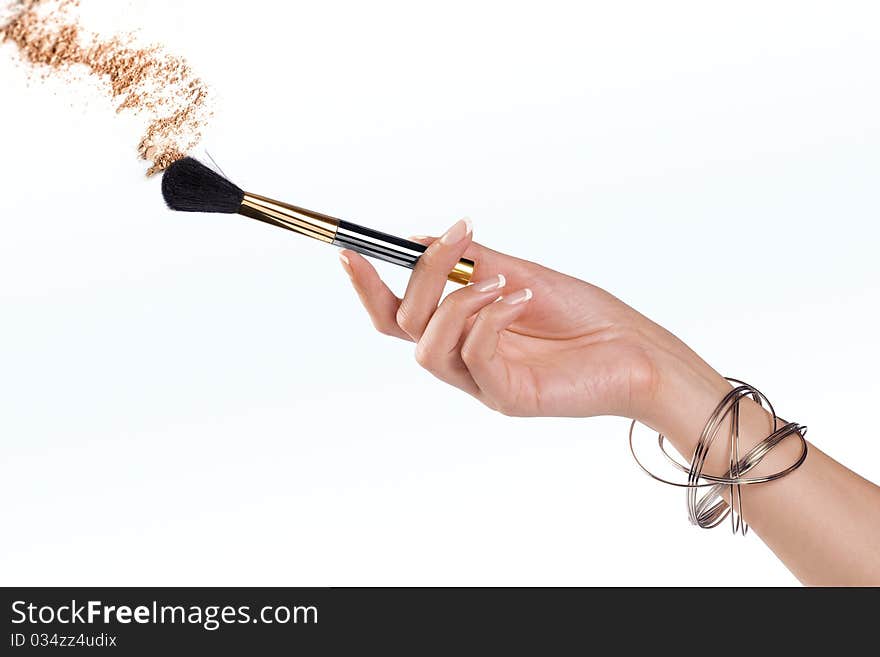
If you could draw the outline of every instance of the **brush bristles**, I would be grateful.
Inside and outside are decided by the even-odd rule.
[[[171,210],[190,212],[223,213],[237,213],[242,202],[245,193],[231,182],[193,158],[187,157],[173,163],[165,170],[162,180],[162,194],[167,205]]]

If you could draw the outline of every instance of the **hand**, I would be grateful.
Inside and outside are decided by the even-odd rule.
[[[440,379],[471,394],[491,408],[513,416],[568,416],[619,415],[638,419],[654,425],[663,423],[657,416],[659,397],[666,381],[664,368],[679,358],[698,361],[686,367],[702,369],[697,356],[673,336],[604,290],[537,264],[502,254],[473,242],[470,222],[462,219],[441,237],[420,239],[428,247],[415,268],[402,300],[393,294],[366,259],[348,249],[340,253],[341,260],[376,329],[381,333],[416,343],[416,361]],[[475,261],[474,283],[441,299],[449,272],[462,255]]]
[[[341,260],[376,328],[384,334],[416,342],[416,360],[439,378],[470,393],[485,404],[510,416],[583,416],[611,414],[635,418],[668,436],[680,455],[692,455],[707,418],[731,385],[677,338],[608,293],[585,282],[473,243],[469,222],[460,221],[441,238],[418,240],[430,245],[417,264],[402,300],[395,297],[366,260],[352,251],[341,251]],[[795,473],[769,486],[744,486],[744,507],[747,521],[800,579],[807,583],[863,585],[880,582],[880,562],[877,558],[879,489],[810,446],[810,457]],[[768,414],[756,403],[744,399],[739,419],[742,453],[749,450],[771,430]],[[441,299],[449,271],[463,255],[476,261],[474,283]],[[774,473],[797,459],[798,445],[783,443],[760,467]],[[730,454],[723,446],[710,452],[703,472],[720,475],[728,471]]]

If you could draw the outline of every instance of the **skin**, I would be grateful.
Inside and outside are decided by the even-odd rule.
[[[680,454],[692,455],[702,427],[731,385],[679,339],[599,287],[541,266],[473,243],[470,221],[460,220],[440,238],[413,238],[428,246],[411,277],[402,300],[394,295],[367,260],[348,249],[340,253],[341,262],[376,329],[386,335],[416,343],[415,360],[439,379],[466,392],[490,408],[509,416],[580,416],[615,415],[634,419],[664,434]],[[742,487],[744,519],[802,583],[812,585],[880,585],[880,489],[810,445],[806,462],[792,474],[771,483]],[[749,400],[741,403],[741,455],[771,432],[771,417],[758,405]],[[799,457],[801,447],[797,439],[787,439],[771,452],[748,476],[780,471]],[[475,260],[474,283],[443,297],[447,275],[461,256]],[[710,452],[704,472],[721,475],[727,471],[729,452],[720,438]]]

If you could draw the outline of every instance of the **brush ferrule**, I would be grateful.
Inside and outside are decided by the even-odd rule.
[[[291,230],[312,238],[328,243],[333,243],[339,223],[338,219],[316,212],[250,193],[245,193],[239,211],[242,215]]]

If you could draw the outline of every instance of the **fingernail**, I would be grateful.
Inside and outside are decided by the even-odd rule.
[[[472,286],[480,292],[486,292],[499,289],[504,287],[506,283],[506,279],[503,274],[498,274],[498,275],[488,280],[474,283]]]
[[[440,238],[440,242],[446,245],[451,245],[459,242],[472,232],[472,223],[469,218],[464,218],[457,222]]]
[[[414,235],[407,238],[411,241],[425,241],[430,240],[433,238],[431,236],[423,235]]]
[[[503,303],[510,305],[516,305],[529,301],[533,296],[533,292],[528,288],[526,288],[510,294],[512,295],[505,296],[500,299]]]
[[[351,267],[349,258],[341,251],[338,254],[339,259],[344,269],[350,278],[353,274]]]

